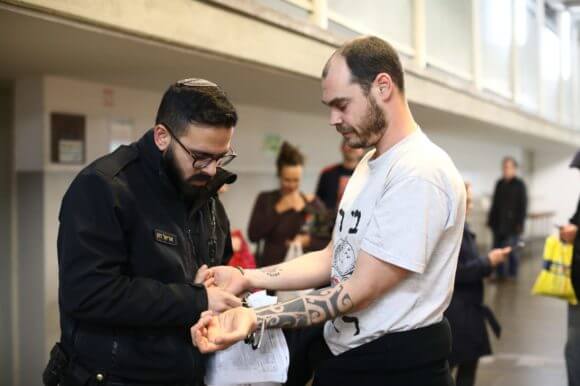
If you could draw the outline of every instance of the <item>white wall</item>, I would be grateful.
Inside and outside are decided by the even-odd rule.
[[[534,211],[555,211],[554,223],[559,224],[566,224],[575,211],[580,193],[580,171],[568,167],[574,155],[573,152],[566,152],[561,154],[557,153],[537,153],[534,158],[535,170],[531,188],[535,198],[536,198],[532,204]]]

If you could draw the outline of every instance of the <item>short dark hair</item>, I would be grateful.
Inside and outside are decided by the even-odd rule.
[[[372,83],[378,74],[387,72],[401,93],[405,94],[404,75],[403,68],[396,50],[387,42],[375,36],[364,36],[366,37],[357,38],[346,43],[337,50],[328,61],[325,66],[322,75],[323,79],[327,76],[332,58],[338,54],[344,57],[351,73],[351,81],[360,84],[364,91],[368,96]]]
[[[185,79],[170,85],[164,94],[158,109],[155,123],[168,125],[175,135],[179,136],[183,134],[190,124],[201,124],[213,127],[232,127],[236,125],[238,118],[236,110],[222,89],[214,83],[201,79]]]
[[[289,142],[284,141],[281,146],[276,162],[277,170],[277,175],[280,176],[283,167],[290,166],[300,166],[304,165],[304,157],[300,151],[295,147],[288,143]]]
[[[511,162],[515,168],[517,168],[519,167],[518,163],[515,158],[514,158],[511,156],[505,156],[502,161],[502,166],[505,165],[506,162]]]

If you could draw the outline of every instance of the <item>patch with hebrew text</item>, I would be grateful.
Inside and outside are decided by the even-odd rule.
[[[156,229],[154,231],[154,237],[156,241],[164,244],[176,246],[177,244],[177,236],[174,234],[164,231]]]

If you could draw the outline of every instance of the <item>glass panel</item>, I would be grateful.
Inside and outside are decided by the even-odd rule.
[[[561,123],[568,127],[572,126],[573,104],[573,83],[571,67],[572,65],[572,43],[573,41],[570,14],[567,12],[562,12],[561,15],[560,27],[561,45],[561,68],[562,88]]]
[[[559,115],[559,93],[560,71],[560,47],[558,35],[551,28],[544,26],[542,30],[542,43],[543,47],[542,58],[542,76],[543,98],[543,105],[545,117],[553,121],[558,121]]]
[[[481,15],[481,36],[482,40],[481,44],[482,74],[483,85],[487,88],[507,96],[511,95],[510,88],[510,74],[512,30],[512,8],[511,1],[507,0],[487,0],[480,1]]]
[[[471,74],[472,35],[471,26],[471,1],[461,0],[428,0],[426,5],[426,47],[427,61],[436,66],[439,64],[445,67],[444,70],[458,70],[465,74]]]
[[[344,26],[343,25],[329,19],[328,24],[328,31],[335,35],[338,35],[347,39],[351,39],[361,35],[361,33]]]
[[[390,42],[408,47],[412,47],[412,0],[391,0],[387,1],[365,0],[360,0],[355,3],[351,0],[328,0],[329,15],[331,19],[334,13],[338,17],[334,21],[340,24],[344,21],[350,29],[354,29],[361,33],[367,33],[374,34],[381,37]]]
[[[256,0],[259,4],[277,11],[283,14],[290,16],[291,18],[305,22],[310,22],[310,15],[309,11],[298,6],[290,3],[284,0]]]
[[[518,79],[516,98],[517,102],[530,110],[537,111],[538,107],[539,79],[539,58],[538,53],[539,43],[535,1],[516,0],[516,7],[517,11],[521,16],[516,27],[516,38],[518,61]]]
[[[572,113],[574,116],[574,123],[573,125],[576,130],[580,130],[580,24],[577,24],[574,30],[572,42],[574,49],[572,52],[572,72],[574,76],[572,77],[573,81],[572,82],[573,86],[572,91]]]

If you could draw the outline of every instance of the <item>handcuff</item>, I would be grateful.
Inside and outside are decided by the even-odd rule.
[[[267,318],[263,318],[262,321],[260,329],[260,333],[256,343],[256,331],[254,331],[247,336],[244,341],[247,344],[251,345],[252,349],[255,350],[259,349],[261,345],[265,331],[266,321]]]
[[[263,318],[261,322],[260,333],[258,338],[256,340],[256,333],[258,329],[248,334],[244,340],[244,343],[251,345],[252,349],[255,350],[260,349],[266,326],[267,318]],[[251,293],[247,293],[242,299],[242,306],[247,308],[251,308],[250,307],[247,300],[250,294]],[[236,270],[237,268],[244,277],[245,274],[243,268],[239,266],[235,266]]]

